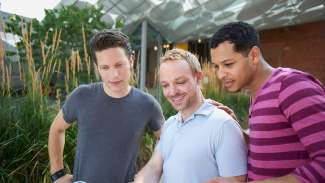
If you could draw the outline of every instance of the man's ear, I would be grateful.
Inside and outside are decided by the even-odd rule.
[[[204,75],[202,71],[196,71],[194,74],[195,78],[197,78],[198,84],[201,84],[202,78],[203,80]]]
[[[131,69],[132,68],[133,68],[134,63],[135,59],[135,58],[134,54],[131,54],[129,60]]]
[[[253,61],[253,64],[257,65],[260,61],[261,51],[259,47],[255,46],[253,46],[250,51],[248,56],[251,61]]]
[[[94,67],[96,68],[95,71],[98,72],[99,72],[99,67],[97,63],[93,63]]]
[[[99,67],[97,63],[93,63],[95,68],[95,70],[94,68],[95,74],[97,79],[101,77],[99,71]]]

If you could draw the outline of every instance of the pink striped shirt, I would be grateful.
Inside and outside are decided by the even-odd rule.
[[[278,68],[273,70],[272,74],[261,88],[257,91],[256,96],[251,102],[249,123],[250,129],[249,149],[248,158],[248,180],[259,180],[267,178],[283,176],[290,173],[295,175],[303,182],[325,182],[325,90],[321,83],[310,75],[299,71],[287,68]]]

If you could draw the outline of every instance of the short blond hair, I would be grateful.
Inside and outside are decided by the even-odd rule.
[[[165,51],[167,52],[160,58],[160,64],[161,64],[168,61],[178,61],[182,60],[186,61],[189,65],[193,73],[198,72],[202,72],[201,66],[196,56],[188,51],[187,51],[180,49],[172,49],[172,50]]]

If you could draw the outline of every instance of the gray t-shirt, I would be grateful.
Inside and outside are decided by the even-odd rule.
[[[164,119],[160,105],[152,96],[141,91],[133,87],[128,95],[122,98],[113,98],[107,95],[104,91],[102,83],[94,83],[96,84],[82,85],[77,88],[71,93],[62,108],[64,120],[69,123],[77,121],[78,130],[77,141],[77,147],[74,165],[73,177],[74,181],[84,181],[88,183],[124,183],[132,180],[136,172],[135,168],[136,158],[139,146],[140,139],[147,124],[152,131],[159,130]]]

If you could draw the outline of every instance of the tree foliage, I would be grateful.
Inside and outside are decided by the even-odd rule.
[[[85,44],[96,30],[111,28],[112,24],[106,23],[100,19],[103,15],[102,8],[98,8],[91,6],[80,9],[74,6],[67,6],[59,9],[45,10],[45,18],[41,21],[36,20],[38,19],[26,20],[16,15],[12,16],[6,24],[6,32],[11,32],[24,38],[24,34],[29,34],[31,44],[33,52],[33,57],[35,60],[36,66],[41,66],[44,59],[44,53],[51,52],[51,50],[57,49],[56,55],[50,55],[63,61],[71,56],[71,51],[79,50],[80,58],[85,56],[84,48],[88,49],[88,45]],[[21,61],[26,61],[25,46],[22,39],[16,44]],[[57,44],[53,44],[55,39],[59,39]]]

